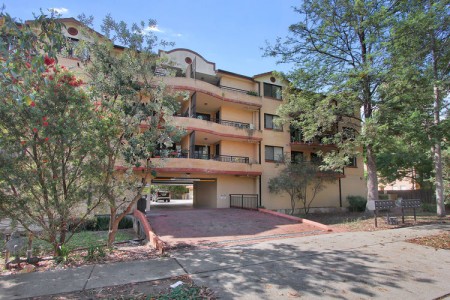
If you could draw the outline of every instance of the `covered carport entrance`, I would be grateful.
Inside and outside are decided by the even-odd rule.
[[[147,209],[151,210],[153,208],[157,209],[166,208],[170,209],[179,208],[188,208],[189,206],[192,208],[217,208],[217,178],[198,178],[176,177],[157,177],[151,180],[151,186],[165,187],[176,186],[186,186],[192,188],[193,191],[190,199],[174,199],[169,202],[151,202]]]

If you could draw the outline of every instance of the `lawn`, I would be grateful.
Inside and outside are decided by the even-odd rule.
[[[106,245],[107,240],[108,236],[108,231],[83,231],[75,233],[72,237],[66,244],[69,250],[72,251],[82,248],[88,248],[92,246],[102,246]],[[50,255],[52,252],[52,246],[48,242],[34,238],[33,243],[33,249],[34,255]],[[121,242],[130,240],[136,238],[133,230],[126,229],[124,230],[119,230],[116,235],[116,242]],[[0,249],[3,249],[5,242],[4,237],[0,235]],[[22,237],[25,239],[27,237]]]

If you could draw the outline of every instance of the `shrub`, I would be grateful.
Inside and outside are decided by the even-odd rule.
[[[389,200],[389,195],[387,194],[379,194],[379,195],[378,199],[381,200]]]
[[[109,230],[110,215],[98,215],[97,218],[96,226],[96,230],[102,231]],[[133,228],[133,220],[131,216],[126,216],[119,222],[118,229],[124,229]]]
[[[97,221],[96,230],[102,231],[109,230],[109,227],[110,217],[106,215],[100,215],[98,216],[97,217]]]
[[[67,263],[68,259],[70,253],[70,249],[65,245],[60,245],[57,249],[57,255],[56,260],[59,262]]]
[[[89,231],[93,231],[96,230],[96,226],[97,220],[94,218],[90,218],[84,219],[80,224],[80,220],[81,219],[77,218],[70,221],[68,225],[68,230],[71,232]]]
[[[426,203],[422,203],[422,210],[425,212],[435,213],[437,209],[436,205],[434,204]]]
[[[88,247],[87,254],[84,258],[85,260],[90,261],[97,261],[101,258],[104,258],[106,255],[105,251],[102,246],[98,246],[92,245]]]
[[[367,201],[364,197],[358,196],[347,196],[347,199],[349,203],[349,210],[353,212],[361,212],[365,211]]]

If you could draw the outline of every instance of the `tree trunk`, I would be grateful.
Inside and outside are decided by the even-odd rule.
[[[110,211],[110,219],[108,237],[107,246],[110,247],[111,247],[115,240],[116,233],[118,229],[118,224],[120,221],[119,219],[117,222],[117,216],[116,218],[117,212],[115,208],[114,210],[111,206]]]
[[[435,173],[435,189],[436,201],[437,217],[445,217],[446,215],[444,199],[444,193],[443,176],[442,163],[441,148],[439,143],[436,143],[433,147],[433,157]]]
[[[367,145],[366,149],[367,157],[367,172],[368,176],[367,183],[368,192],[367,196],[368,204],[370,200],[378,200],[378,182],[377,169],[375,160],[375,156],[372,147],[372,145]]]

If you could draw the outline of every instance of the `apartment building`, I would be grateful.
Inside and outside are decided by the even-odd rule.
[[[270,194],[268,188],[269,180],[283,170],[283,165],[278,162],[287,154],[294,158],[300,156],[307,160],[315,159],[317,151],[333,150],[336,146],[323,144],[320,140],[305,141],[299,132],[291,131],[288,126],[277,126],[274,122],[277,107],[283,103],[282,91],[285,84],[269,72],[250,77],[217,68],[215,63],[209,61],[197,52],[187,49],[175,49],[170,51],[160,51],[159,55],[169,59],[177,70],[177,77],[163,77],[168,87],[189,92],[189,99],[185,101],[180,100],[180,109],[174,118],[177,125],[184,129],[186,133],[180,142],[170,147],[161,146],[159,151],[164,151],[168,158],[160,158],[157,151],[152,159],[158,165],[157,176],[152,179],[152,184],[192,184],[194,188],[194,207],[223,208],[230,207],[231,195],[244,195],[268,209],[279,210],[290,210],[290,201],[288,195]],[[333,183],[328,184],[317,196],[311,207],[323,209],[337,209],[347,206],[346,196],[351,195],[366,196],[366,184],[364,178],[363,162],[361,157],[356,157],[351,166],[346,167]],[[64,34],[75,43],[82,38],[80,34],[82,24],[73,18],[61,20],[66,24]],[[76,57],[70,57],[59,60],[82,77],[82,67]],[[338,130],[345,130],[345,124],[338,124]]]

